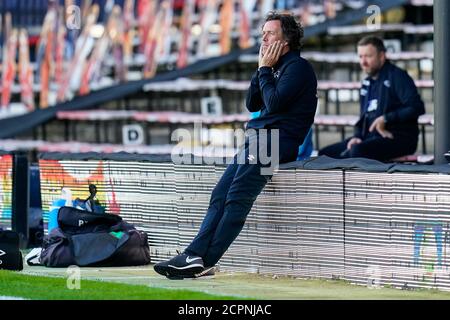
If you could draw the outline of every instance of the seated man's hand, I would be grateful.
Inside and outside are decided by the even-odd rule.
[[[363,141],[359,138],[355,137],[351,139],[350,139],[347,145],[347,150],[350,150],[353,146],[361,143]]]
[[[372,131],[377,130],[380,135],[384,138],[394,139],[392,133],[385,129],[385,123],[384,116],[379,116],[381,117],[376,118],[372,124],[369,129],[369,132],[374,132]]]

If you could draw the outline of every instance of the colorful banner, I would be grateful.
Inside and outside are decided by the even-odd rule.
[[[94,161],[84,162],[81,167],[69,161],[47,160],[39,160],[40,171],[41,193],[44,227],[48,224],[50,213],[57,211],[61,205],[65,205],[68,195],[74,206],[83,201],[89,197],[89,185],[94,184],[97,188],[97,193],[96,198],[102,207],[104,207],[108,213],[116,214],[120,214],[120,206],[116,203],[114,189],[109,178],[105,176],[104,171],[105,166],[103,161]]]
[[[13,159],[12,155],[0,155],[0,228],[7,229],[11,229],[11,216],[12,194],[12,166]]]

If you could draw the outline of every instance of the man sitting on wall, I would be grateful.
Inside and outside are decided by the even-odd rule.
[[[417,147],[419,131],[418,124],[418,117],[425,113],[424,105],[413,80],[406,72],[389,62],[386,57],[386,49],[382,39],[374,36],[367,36],[360,40],[357,47],[361,68],[368,76],[362,83],[362,87],[360,91],[360,118],[356,125],[354,136],[344,141],[331,145],[319,150],[319,155],[324,155],[335,158],[346,158],[361,157],[384,161],[388,161],[394,158],[414,153]]]

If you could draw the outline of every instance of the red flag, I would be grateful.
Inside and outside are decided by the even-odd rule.
[[[8,108],[10,102],[12,85],[13,85],[16,73],[16,64],[15,60],[17,49],[17,30],[13,29],[7,41],[7,44],[4,49],[3,71],[2,78],[2,92],[1,105],[3,109]]]
[[[184,6],[182,15],[181,28],[182,37],[181,42],[179,49],[179,54],[177,62],[177,68],[183,68],[188,64],[189,44],[191,34],[192,16],[194,9],[195,0],[185,0]]]
[[[148,39],[148,35],[153,25],[156,9],[156,1],[148,0],[140,0],[138,4],[138,15],[139,35],[140,43],[139,50],[142,54],[145,50],[146,43]]]
[[[8,89],[11,90],[8,85],[6,80],[7,76],[7,72],[9,61],[8,55],[9,55],[8,45],[11,34],[12,23],[11,18],[11,14],[6,12],[5,17],[5,29],[3,35],[3,39],[4,41],[2,49],[2,74],[1,93],[2,99],[0,102],[2,108],[6,108],[8,106],[3,104],[3,96],[8,95]],[[4,98],[8,101],[9,99]]]
[[[33,72],[32,68],[30,64],[29,53],[28,37],[27,33],[25,29],[21,29],[19,39],[19,78],[21,89],[21,100],[26,106],[29,111],[34,110],[35,106],[34,100],[33,85]]]

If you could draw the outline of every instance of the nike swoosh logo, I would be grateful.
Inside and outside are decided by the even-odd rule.
[[[201,259],[201,257],[196,257],[191,259],[189,256],[186,258],[186,263],[188,263],[188,264],[192,262],[193,261]]]

